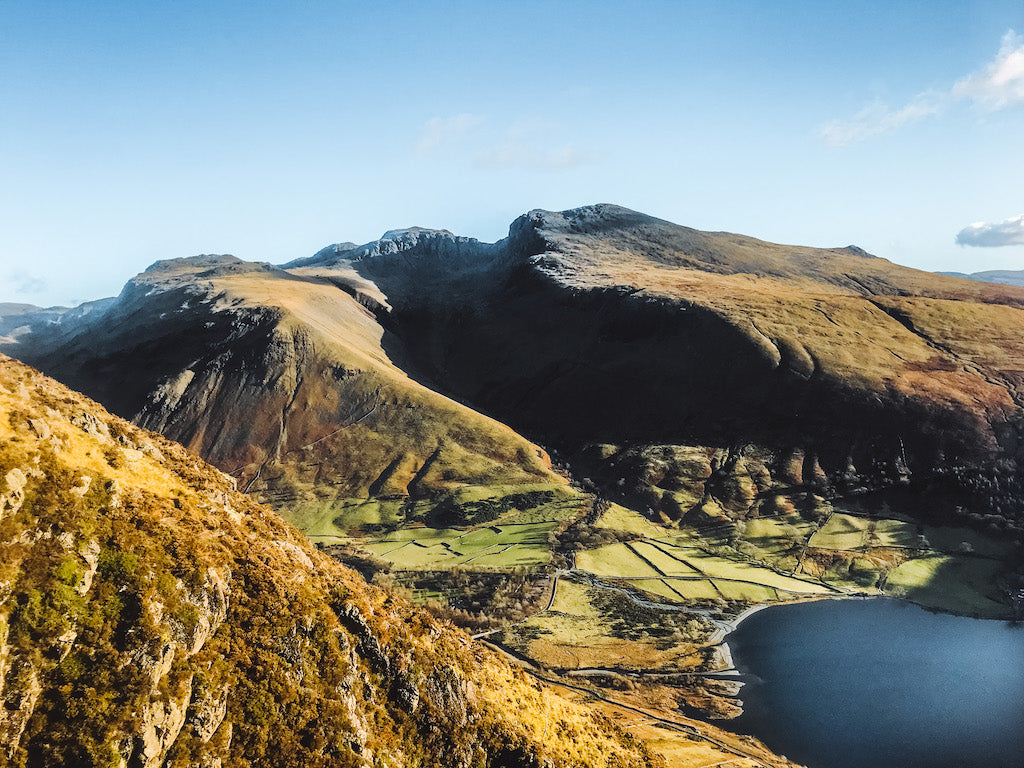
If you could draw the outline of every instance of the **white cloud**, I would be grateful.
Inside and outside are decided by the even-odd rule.
[[[966,99],[990,110],[998,110],[1024,101],[1024,37],[1011,30],[1004,36],[998,55],[983,71],[967,76],[956,83],[951,92],[954,99]]]
[[[570,169],[593,162],[594,158],[583,152],[570,142],[563,145],[549,148],[534,143],[508,140],[497,146],[481,150],[477,156],[478,163],[484,166],[495,167],[523,167],[549,171]]]
[[[939,113],[943,110],[946,99],[942,94],[927,93],[919,95],[911,102],[901,108],[893,110],[877,102],[866,107],[850,120],[844,121],[833,121],[820,130],[820,136],[830,146],[842,146],[895,130],[903,126]]]
[[[20,296],[31,296],[45,293],[48,287],[46,282],[42,277],[19,270],[9,273],[8,282],[13,288],[13,292]]]
[[[542,118],[522,118],[509,125],[501,135],[493,138],[476,153],[476,164],[488,167],[525,168],[544,171],[557,171],[568,170],[596,162],[596,156],[579,148],[576,143],[566,138],[564,126],[558,122]]]
[[[427,121],[421,129],[419,137],[416,143],[416,151],[422,154],[430,153],[438,149],[448,141],[458,138],[463,138],[484,122],[484,116],[467,113],[464,113],[449,117],[434,117]]]
[[[1024,37],[1011,30],[1004,35],[999,52],[994,59],[980,71],[960,79],[951,88],[940,91],[927,91],[919,94],[902,107],[890,108],[880,103],[871,104],[849,120],[834,120],[820,130],[819,135],[827,145],[838,147],[890,132],[925,118],[940,114],[954,103],[967,102],[989,111],[996,111],[1024,102]]]
[[[988,247],[998,247],[1016,245],[1024,245],[1024,214],[1016,217],[1012,217],[1001,222],[993,223],[977,222],[970,225],[959,232],[956,237],[956,242],[963,246]]]

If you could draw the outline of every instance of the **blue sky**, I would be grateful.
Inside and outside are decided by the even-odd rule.
[[[594,202],[614,202],[689,226],[738,232],[777,242],[824,246],[855,244],[897,262],[926,269],[1024,269],[1024,2],[1010,2],[437,2],[63,2],[0,0],[0,300],[63,305],[114,294],[128,278],[157,259],[216,252],[278,263],[310,254],[332,241],[369,241],[388,229],[415,225],[448,229],[487,241],[503,237],[513,218],[532,208],[563,209]]]

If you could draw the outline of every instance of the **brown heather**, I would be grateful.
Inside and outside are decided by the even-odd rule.
[[[0,356],[0,739],[0,766],[479,766],[642,766],[663,764],[644,745],[597,716],[534,682],[460,633],[392,595],[367,585],[354,573],[314,549],[275,513],[235,491],[233,481],[179,446],[106,413],[100,406],[7,357]]]

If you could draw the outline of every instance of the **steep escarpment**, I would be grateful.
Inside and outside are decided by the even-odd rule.
[[[738,235],[695,231],[618,207],[602,205],[558,213],[535,211],[514,222],[509,237],[476,262],[489,278],[449,273],[447,291],[411,291],[368,258],[321,264],[325,274],[343,266],[380,283],[389,301],[391,327],[402,337],[417,369],[461,398],[499,417],[520,431],[571,453],[589,443],[696,446],[736,452],[748,445],[765,454],[776,486],[811,484],[830,493],[914,484],[916,489],[940,489],[953,507],[974,504],[976,513],[1007,516],[1020,492],[1021,372],[1024,368],[1024,290],[935,275],[895,265],[853,247],[822,249],[777,245]],[[796,455],[801,471],[790,472]],[[471,293],[472,301],[450,300]]]
[[[380,324],[385,315],[379,291],[352,278],[305,276],[221,255],[158,263],[131,281],[115,301],[79,320],[28,326],[6,349],[104,403],[114,412],[175,439],[240,479],[241,486],[280,506],[310,500],[329,505],[335,499],[368,494],[370,488],[389,494],[427,493],[463,483],[513,483],[553,479],[542,452],[510,429],[412,380],[403,369],[409,359],[402,342]]]
[[[0,357],[0,732],[0,765],[67,765],[536,766],[637,766],[658,764],[642,744],[524,678],[500,660],[411,606],[363,583],[359,577],[313,549],[273,513],[235,490],[233,481],[173,443],[104,412],[98,405],[8,358]]]

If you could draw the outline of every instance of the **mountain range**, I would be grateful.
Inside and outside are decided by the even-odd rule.
[[[647,498],[652,509],[677,519],[691,511],[634,475],[611,477],[629,462],[595,459],[594,446],[690,445],[746,455],[773,479],[757,491],[808,484],[838,494],[909,485],[922,491],[937,489],[957,506],[1019,528],[1009,501],[1020,493],[1021,385],[1024,380],[1024,288],[965,280],[902,267],[853,247],[825,249],[777,245],[738,235],[697,231],[612,205],[596,205],[559,213],[534,211],[514,221],[506,239],[489,245],[442,230],[399,229],[363,246],[341,243],[278,268],[215,255],[157,263],[129,282],[118,298],[58,314],[51,310],[5,315],[6,351],[96,399],[120,415],[182,442],[279,509],[313,499],[322,505],[357,496],[427,496],[464,485],[509,485],[553,481],[548,452]]]
[[[1024,271],[1020,270],[990,270],[972,273],[950,272],[943,272],[940,274],[987,282],[1019,286],[1024,286]]]

